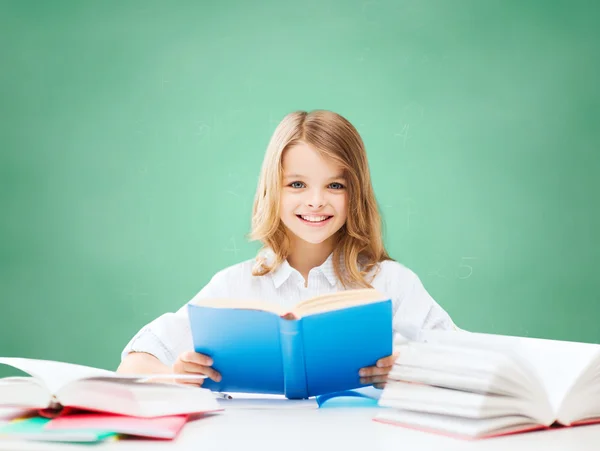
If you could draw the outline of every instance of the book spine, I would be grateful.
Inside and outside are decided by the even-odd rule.
[[[302,399],[308,397],[304,345],[302,337],[302,320],[289,320],[281,318],[280,321],[281,345],[284,379],[284,393],[287,398],[292,399]]]

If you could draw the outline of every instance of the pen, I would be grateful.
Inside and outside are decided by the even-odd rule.
[[[225,399],[232,399],[234,398],[230,395],[226,393],[220,392],[215,392],[215,396],[218,398]]]
[[[196,374],[191,375],[185,374],[146,374],[148,375],[139,374],[137,375],[130,376],[127,378],[135,378],[139,379],[138,382],[148,382],[157,379],[160,381],[161,379],[166,380],[200,380],[208,378],[206,375]]]

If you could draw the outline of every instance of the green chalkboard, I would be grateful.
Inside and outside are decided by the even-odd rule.
[[[385,241],[392,256],[415,271],[438,302],[447,309],[459,326],[469,330],[599,342],[600,182],[600,61],[598,57],[600,6],[592,1],[383,0],[379,1],[322,0],[286,1],[12,1],[0,1],[0,216],[0,354],[65,360],[115,369],[123,346],[143,324],[186,303],[218,270],[253,256],[259,244],[247,242],[252,199],[263,154],[277,122],[292,110],[331,109],[354,122],[365,140],[377,195],[385,221]]]

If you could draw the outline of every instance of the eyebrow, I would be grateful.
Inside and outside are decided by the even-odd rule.
[[[306,178],[306,176],[300,174],[294,173],[292,174],[284,174],[284,178],[300,178],[298,179]],[[345,175],[342,173],[335,176],[329,178],[328,180],[341,179],[345,179]]]

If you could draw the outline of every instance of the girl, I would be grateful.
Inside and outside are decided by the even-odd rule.
[[[372,287],[392,298],[394,317],[393,330],[408,339],[417,339],[422,329],[451,329],[455,327],[449,316],[430,296],[414,273],[388,256],[382,240],[380,216],[372,186],[364,145],[356,129],[343,117],[333,112],[319,110],[308,113],[300,111],[287,115],[275,130],[265,154],[253,208],[251,239],[261,241],[264,247],[257,257],[222,270],[191,300],[220,297],[258,299],[279,303],[289,308],[305,298],[349,288]],[[194,352],[186,305],[174,313],[166,313],[148,324],[132,338],[123,351],[121,363],[117,371],[125,373],[152,373],[203,374],[218,382],[221,376],[213,369],[211,357]],[[382,356],[375,366],[360,370],[361,383],[383,387],[395,356]],[[201,385],[201,380],[190,380],[186,383]]]

